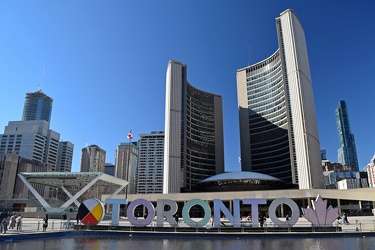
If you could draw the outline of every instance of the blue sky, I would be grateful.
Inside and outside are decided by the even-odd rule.
[[[51,123],[51,128],[61,134],[61,139],[73,142],[75,147],[72,171],[79,171],[81,152],[86,142],[98,145],[107,152],[107,162],[114,162],[114,152],[118,144],[127,141],[126,136],[131,128],[133,132],[133,140],[138,140],[139,134],[164,130],[165,78],[168,60],[178,60],[188,65],[188,79],[191,84],[202,90],[222,95],[223,101],[225,155],[225,167],[227,171],[240,170],[238,159],[240,154],[237,95],[236,88],[236,70],[265,59],[277,50],[277,39],[275,19],[280,13],[289,8],[295,11],[305,29],[315,99],[321,147],[326,149],[329,161],[337,162],[338,138],[334,111],[340,100],[345,100],[348,106],[352,132],[355,136],[360,167],[365,167],[375,152],[374,104],[375,82],[372,76],[375,68],[375,20],[373,16],[375,5],[373,1],[350,1],[346,0],[328,1],[263,0],[259,1],[182,1],[170,0],[154,1],[44,0],[2,0],[0,4],[0,94],[0,134],[9,121],[21,120],[25,94],[38,90],[44,66],[46,70],[41,86],[42,91],[54,99]]]

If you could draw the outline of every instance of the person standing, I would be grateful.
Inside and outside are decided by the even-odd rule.
[[[3,233],[5,234],[7,230],[7,229],[10,219],[8,215],[9,214],[5,214],[4,216],[3,223]]]
[[[16,219],[16,223],[17,229],[16,227],[17,231],[19,231],[21,230],[22,221],[23,217],[20,213]]]
[[[347,219],[347,214],[345,213],[344,212],[343,219],[344,224],[349,224],[348,217]]]
[[[10,220],[9,229],[14,229],[14,228],[16,224],[16,213],[12,213],[14,214],[10,217]]]
[[[0,213],[0,232],[3,232],[3,225],[4,215],[1,211]]]
[[[65,212],[63,215],[63,225],[66,229],[67,227],[67,216]]]
[[[44,223],[43,224],[43,231],[45,232],[48,226],[48,215],[47,213],[43,219]]]

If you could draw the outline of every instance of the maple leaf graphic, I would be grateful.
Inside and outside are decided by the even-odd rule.
[[[322,199],[320,195],[318,195],[315,201],[312,201],[312,209],[308,207],[307,208],[307,209],[302,208],[303,213],[303,217],[305,218],[312,223],[312,226],[319,227],[328,227],[332,226],[332,223],[337,219],[339,215],[338,212],[338,208],[332,208],[332,206],[327,207],[327,201]]]

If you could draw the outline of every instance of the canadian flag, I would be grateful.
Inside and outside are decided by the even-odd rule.
[[[127,134],[127,138],[131,140],[132,138],[132,131],[130,130],[131,131]]]

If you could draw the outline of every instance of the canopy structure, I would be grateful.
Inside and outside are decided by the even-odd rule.
[[[73,203],[75,203],[79,208],[80,204],[77,199],[91,187],[95,184],[106,188],[113,187],[113,185],[117,185],[120,187],[108,197],[111,198],[117,194],[128,185],[128,181],[100,172],[24,172],[17,175],[20,177],[20,178],[33,194],[42,205],[48,212],[56,212],[63,211]],[[38,192],[31,184],[39,184],[62,189],[69,198],[60,208],[53,208]],[[78,187],[79,191],[73,195],[66,189],[70,186]]]

